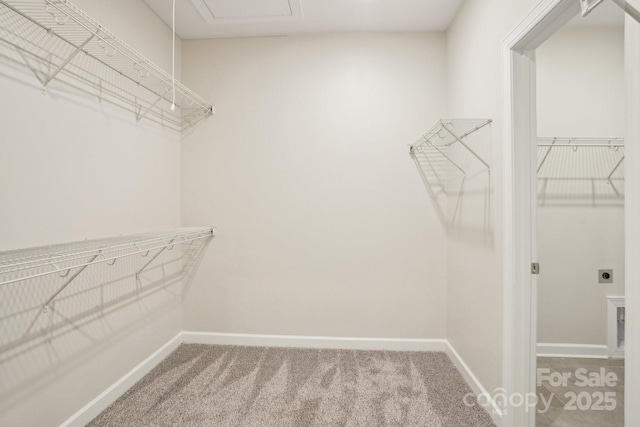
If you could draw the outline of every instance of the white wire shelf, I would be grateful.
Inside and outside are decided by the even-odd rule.
[[[419,138],[414,143],[410,144],[410,150],[412,154],[423,153],[426,155],[437,154],[448,161],[462,172],[465,171],[455,163],[447,154],[447,149],[455,143],[459,143],[487,168],[490,168],[488,162],[483,159],[465,142],[465,138],[477,131],[490,124],[493,121],[489,119],[441,119]]]
[[[538,141],[537,154],[537,172],[539,201],[546,203],[557,203],[586,201],[591,204],[598,202],[622,202],[624,197],[624,139],[619,137],[603,138],[561,137],[539,137]]]
[[[4,286],[27,281],[41,277],[56,274],[68,280],[42,305],[45,310],[51,301],[88,267],[95,264],[105,263],[113,266],[119,258],[134,256],[145,258],[149,257],[148,261],[135,274],[137,278],[164,250],[172,250],[176,245],[193,244],[194,242],[212,238],[215,234],[215,227],[204,228],[185,228],[155,233],[150,233],[71,243],[10,251],[0,252],[0,286]]]
[[[183,130],[195,125],[201,120],[212,115],[215,107],[179,82],[175,81],[175,111],[170,110],[173,99],[173,80],[171,76],[90,17],[68,0],[0,0],[0,43],[16,53],[15,59],[30,68],[41,84],[43,92],[55,78],[66,82],[73,81],[76,86],[95,94],[98,98],[120,106],[134,113],[137,121],[146,118],[176,130]]]
[[[622,168],[624,159],[624,139],[619,137],[605,138],[542,137],[541,137],[538,140],[538,162],[537,171],[539,179],[604,179],[608,180],[624,177]]]
[[[476,151],[469,146],[465,139],[477,131],[491,124],[491,119],[441,119],[419,138],[414,143],[410,144],[410,154],[414,160],[422,177],[436,193],[441,192],[447,194],[448,169],[451,165],[465,177],[466,175],[465,167],[449,155],[449,148],[457,143],[465,149],[479,163],[490,170],[488,162],[478,155]]]
[[[483,173],[490,179],[490,165],[478,152],[490,148],[490,136],[479,135],[479,142],[485,146],[474,146],[470,141],[472,135],[484,128],[488,128],[493,121],[489,119],[440,119],[431,128],[410,145],[410,154],[416,166],[424,184],[435,206],[441,222],[447,227],[451,226],[460,202],[466,179],[471,175]],[[449,195],[457,195],[454,205],[450,206]],[[453,214],[446,213],[453,208]]]

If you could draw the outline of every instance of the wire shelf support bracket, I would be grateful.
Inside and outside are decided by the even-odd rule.
[[[42,307],[42,312],[47,312],[50,305],[60,293],[70,285],[87,267],[101,263],[109,265],[114,265],[118,259],[133,256],[147,257],[152,251],[157,251],[153,257],[141,268],[135,272],[136,280],[139,280],[140,274],[148,268],[164,250],[172,250],[177,244],[192,244],[197,241],[205,241],[205,244],[216,235],[216,227],[205,227],[203,228],[185,228],[164,232],[72,243],[47,247],[33,248],[4,252],[0,252],[0,287],[15,284],[50,275],[57,274],[61,277],[69,277],[45,302]]]
[[[172,76],[163,70],[100,24],[68,0],[0,0],[0,44],[12,49],[39,80],[43,94],[53,80],[59,79],[67,83],[72,80],[75,85],[91,93],[95,90],[100,100],[105,100],[133,112],[137,122],[147,118],[175,130],[181,131],[196,125],[200,121],[214,114],[216,107],[179,82],[175,81],[175,112],[172,108],[174,84]]]

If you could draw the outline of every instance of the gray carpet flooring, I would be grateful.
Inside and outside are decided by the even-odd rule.
[[[491,417],[479,407],[466,407],[462,398],[471,391],[445,353],[330,350],[194,345],[182,345],[113,404],[92,421],[89,426],[332,426],[475,426],[494,426]]]

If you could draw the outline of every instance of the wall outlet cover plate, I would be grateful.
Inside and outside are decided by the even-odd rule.
[[[598,277],[599,283],[613,283],[613,270],[611,269],[601,269],[599,270],[598,271]]]

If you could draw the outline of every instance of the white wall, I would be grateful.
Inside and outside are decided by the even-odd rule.
[[[11,65],[5,58],[0,61],[0,92],[4,101],[0,105],[0,251],[68,241],[170,228],[180,226],[180,134],[146,122],[136,125],[133,115],[97,102],[96,98],[53,81],[44,97],[31,72]],[[99,268],[86,272],[60,296],[56,314],[51,317],[37,315],[38,307],[59,283],[52,279],[2,288],[2,338],[0,349],[0,425],[23,426],[58,425],[180,331],[179,290],[170,277],[175,270],[175,263],[165,266],[164,275],[157,269],[145,278],[143,293],[135,294],[136,286],[130,275],[136,264],[122,261],[109,272]],[[116,1],[76,0],[77,5],[165,69],[170,69],[171,31],[142,1],[120,0]],[[29,333],[28,322],[35,319],[37,325]],[[44,335],[33,332],[44,330],[51,332]],[[108,304],[100,304],[100,293]],[[46,329],[50,320],[55,327]]]
[[[217,103],[217,115],[184,137],[182,178],[183,218],[184,225],[216,223],[220,226],[215,244],[209,251],[184,301],[184,326],[186,330],[244,333],[332,336],[441,338],[445,337],[445,236],[406,147],[445,112],[445,42],[443,34],[341,34],[305,37],[184,41],[184,81]]]
[[[538,136],[563,136],[590,137],[623,136],[625,123],[624,102],[624,40],[623,27],[564,27],[536,49],[537,108]]]
[[[502,386],[502,312],[503,308],[502,257],[502,226],[501,222],[502,202],[502,99],[503,78],[502,69],[502,42],[506,37],[536,4],[536,0],[466,0],[447,33],[448,116],[464,118],[493,118],[491,153],[491,186],[492,238],[487,239],[482,229],[478,232],[477,219],[472,217],[457,223],[449,235],[447,265],[447,338],[486,389],[491,391]],[[475,183],[476,187],[485,184]]]
[[[47,88],[47,95],[40,94],[40,85],[32,73],[2,60],[2,96],[13,101],[3,103],[0,118],[1,144],[0,194],[3,208],[0,212],[1,236],[0,251],[83,239],[149,231],[180,225],[180,133],[167,131],[147,121],[137,124],[132,114],[97,101],[96,96],[77,91],[54,80]],[[123,1],[106,3],[93,0],[73,2],[165,70],[171,70],[171,30],[141,1]],[[176,63],[180,64],[181,42],[178,38]]]
[[[615,192],[600,184],[595,197],[583,197],[576,193],[580,183],[555,182],[554,199],[546,201],[541,199],[538,208],[538,259],[541,265],[541,271],[538,281],[538,342],[607,345],[606,295],[624,296],[624,197],[615,198]],[[536,50],[538,135],[544,136],[608,137],[624,135],[624,95],[624,47],[623,28],[574,28],[566,27],[555,34]],[[591,148],[578,150],[573,155],[563,157],[566,161],[561,164],[549,164],[553,171],[547,171],[558,176],[593,176],[601,164],[612,163],[606,155],[608,149]],[[614,268],[614,284],[598,284],[597,269]]]

